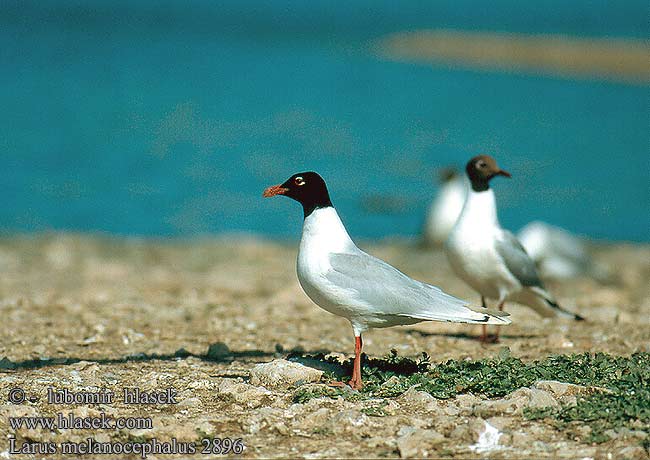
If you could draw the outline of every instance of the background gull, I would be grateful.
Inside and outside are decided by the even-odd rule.
[[[454,167],[449,167],[440,171],[439,175],[440,189],[429,207],[426,218],[424,229],[424,244],[431,246],[442,246],[453,228],[460,214],[465,200],[467,184],[463,176]]]
[[[446,252],[451,265],[456,274],[479,293],[484,307],[486,298],[496,299],[501,311],[507,299],[529,306],[544,317],[563,316],[579,320],[583,318],[560,307],[549,292],[545,288],[537,273],[535,265],[515,236],[509,231],[502,229],[498,221],[495,197],[489,186],[490,180],[497,176],[511,177],[509,173],[499,168],[492,156],[480,155],[470,159],[465,168],[471,184],[463,210],[446,244]],[[482,340],[487,341],[486,330],[484,326]]]

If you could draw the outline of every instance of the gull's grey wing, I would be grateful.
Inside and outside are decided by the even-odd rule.
[[[515,236],[509,231],[503,230],[501,237],[496,240],[495,246],[497,252],[504,262],[509,271],[516,277],[523,286],[530,287],[539,287],[543,288],[543,284],[538,275],[535,263]]]
[[[352,299],[371,307],[379,315],[407,316],[424,320],[454,321],[461,322],[488,322],[492,317],[486,314],[476,312],[467,307],[467,302],[454,297],[433,286],[414,280],[388,264],[359,250],[355,254],[341,253],[330,254],[329,258],[332,269],[326,273],[325,277],[340,288],[352,293]]]

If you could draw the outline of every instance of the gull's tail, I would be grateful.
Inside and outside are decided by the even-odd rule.
[[[508,318],[509,313],[480,307],[473,307],[475,308],[467,307],[472,311],[483,315],[483,320],[477,320],[476,323],[484,324],[503,325],[511,324],[512,321]]]
[[[522,292],[518,297],[512,300],[528,305],[544,317],[561,317],[581,321],[585,320],[585,318],[567,310],[558,304],[547,291],[540,287],[533,287],[522,291]]]
[[[560,316],[576,320],[577,321],[584,321],[585,318],[577,314],[571,312],[565,309],[555,302],[549,299],[544,299],[548,305],[550,307],[555,310],[558,316]]]

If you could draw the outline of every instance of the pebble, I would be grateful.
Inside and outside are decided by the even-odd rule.
[[[270,403],[272,399],[272,393],[264,388],[228,379],[223,379],[219,384],[217,388],[217,398],[224,399],[229,402],[235,402],[236,404],[250,408],[256,408]]]
[[[489,416],[501,414],[518,415],[523,413],[524,408],[558,407],[559,403],[549,392],[533,388],[521,388],[509,394],[504,399],[482,401],[474,407],[474,414],[481,416]]]
[[[429,413],[441,415],[445,413],[443,405],[438,402],[438,400],[426,392],[418,390],[414,387],[411,387],[396,399],[396,402],[402,407],[409,410],[411,412],[425,411]]]
[[[445,441],[445,437],[437,431],[429,429],[418,429],[410,427],[401,428],[397,442],[397,446],[401,458],[415,458],[429,456],[436,447]]]
[[[258,364],[250,370],[250,380],[252,384],[272,388],[295,386],[301,384],[320,381],[323,372],[300,364],[281,359],[277,359],[267,363]]]

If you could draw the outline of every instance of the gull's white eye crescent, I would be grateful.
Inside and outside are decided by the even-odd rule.
[[[487,166],[487,164],[483,161],[479,161],[477,164],[477,165],[479,168],[483,168]]]
[[[294,181],[295,185],[300,186],[304,185],[305,183],[304,179],[300,176],[299,176],[294,179]]]

